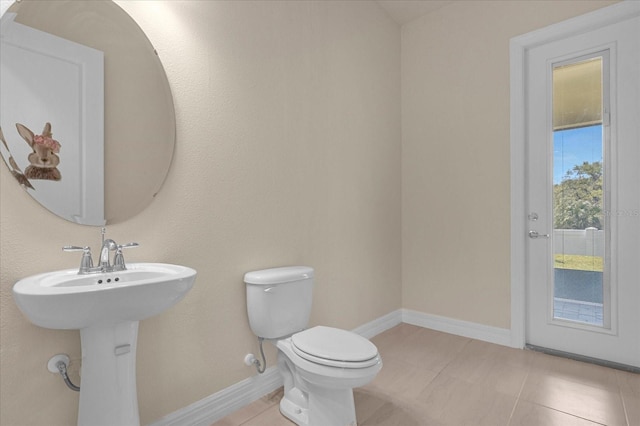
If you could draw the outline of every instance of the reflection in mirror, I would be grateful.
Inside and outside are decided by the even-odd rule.
[[[2,144],[0,149],[13,175],[29,194],[49,210],[61,217],[80,224],[104,225],[104,220],[103,79],[103,53],[99,51],[15,22],[16,13],[5,13],[0,24],[0,76],[0,132]],[[53,138],[52,125],[57,137]]]
[[[127,13],[111,1],[43,0],[24,0],[12,4],[2,18],[3,45],[0,54],[2,72],[0,76],[1,92],[0,135],[6,143],[0,143],[0,151],[10,172],[35,199],[55,214],[77,223],[96,225],[119,222],[137,214],[149,204],[160,189],[170,166],[175,142],[175,120],[172,97],[164,70],[155,51],[143,32]],[[47,33],[34,42],[41,57],[49,56],[51,40],[57,40],[77,48],[66,61],[36,58],[5,47],[7,28],[25,28],[33,34]],[[25,66],[35,69],[30,77],[19,75],[22,80],[19,84],[9,79]],[[59,197],[51,188],[63,188]],[[44,75],[36,76],[35,71],[44,69]],[[100,169],[103,169],[104,184],[100,180]],[[52,170],[40,173],[45,165]],[[104,96],[102,100],[98,88],[103,89]],[[88,171],[99,171],[94,176]],[[84,83],[78,88],[78,79]]]

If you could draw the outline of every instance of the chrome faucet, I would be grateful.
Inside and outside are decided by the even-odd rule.
[[[114,240],[110,239],[104,240],[104,233],[103,235],[102,248],[101,248],[99,261],[98,266],[105,272],[109,272],[113,270],[110,261],[110,256],[109,251],[116,251],[118,247]]]
[[[83,251],[83,254],[78,274],[86,274],[110,272],[126,270],[126,266],[122,252],[122,249],[126,248],[137,247],[139,243],[129,243],[122,245],[118,245],[113,239],[105,239],[106,228],[101,228],[101,247],[98,265],[94,268],[90,247],[68,246],[63,247],[63,251]],[[110,260],[110,251],[115,251],[113,265]]]

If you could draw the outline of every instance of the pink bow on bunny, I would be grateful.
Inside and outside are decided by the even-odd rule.
[[[34,135],[33,142],[35,144],[41,145],[51,150],[55,153],[59,153],[61,146],[59,142],[46,135]]]

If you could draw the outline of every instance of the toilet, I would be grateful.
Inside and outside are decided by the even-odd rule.
[[[284,395],[280,403],[280,412],[299,426],[355,426],[356,422],[353,389],[371,382],[382,368],[382,360],[375,345],[365,338],[350,331],[325,326],[307,327],[311,310],[314,269],[304,266],[291,266],[247,272],[244,277],[247,293],[247,308],[250,326],[255,336],[271,341],[277,348],[277,367],[284,380]]]

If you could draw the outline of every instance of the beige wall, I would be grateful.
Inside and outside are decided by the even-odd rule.
[[[246,318],[243,273],[257,268],[304,263],[315,267],[317,275],[312,322],[352,329],[401,307],[400,246],[400,30],[374,2],[274,2],[168,1],[149,3],[120,2],[143,28],[163,59],[174,96],[177,118],[177,144],[174,161],[165,185],[149,208],[135,218],[108,227],[108,235],[118,242],[137,241],[142,246],[126,253],[128,261],[174,262],[194,267],[199,273],[195,286],[183,301],[163,314],[140,323],[138,353],[138,391],[142,423],[149,423],[256,373],[242,363],[244,354],[258,350]],[[72,379],[79,381],[80,340],[78,331],[47,330],[31,325],[18,311],[11,297],[11,287],[18,278],[45,271],[79,266],[80,256],[60,251],[67,244],[99,245],[99,229],[74,225],[50,215],[19,188],[4,165],[0,167],[1,269],[1,426],[75,424],[78,396],[45,368],[50,355],[63,352],[72,356]],[[274,363],[273,351],[269,350],[269,365]]]
[[[510,328],[510,232],[509,38],[615,3],[608,1],[500,1],[457,1],[402,27],[402,241],[403,307],[427,313],[503,328]]]
[[[108,228],[109,236],[120,242],[135,240],[143,245],[127,254],[129,261],[175,262],[194,267],[200,272],[192,292],[171,310],[141,323],[138,352],[138,389],[142,423],[148,423],[254,374],[242,361],[243,356],[257,347],[246,320],[242,274],[248,270],[286,264],[308,264],[317,268],[317,281],[312,322],[350,329],[403,307],[501,327],[509,327],[508,37],[603,6],[608,2],[457,2],[403,28],[401,49],[400,30],[373,2],[257,2],[167,1],[135,3],[128,1],[121,4],[145,30],[163,60],[174,95],[177,118],[177,149],[166,184],[150,207],[136,217]],[[52,331],[32,326],[18,311],[11,297],[11,287],[18,278],[44,271],[78,266],[79,257],[59,250],[65,244],[99,244],[99,229],[73,225],[49,214],[16,185],[5,166],[0,172],[0,252],[1,426],[74,424],[78,398],[45,368],[50,355],[62,352],[72,356],[72,377],[78,382],[80,346],[78,331]],[[401,63],[404,101],[400,103]],[[403,137],[401,171],[401,110]]]

